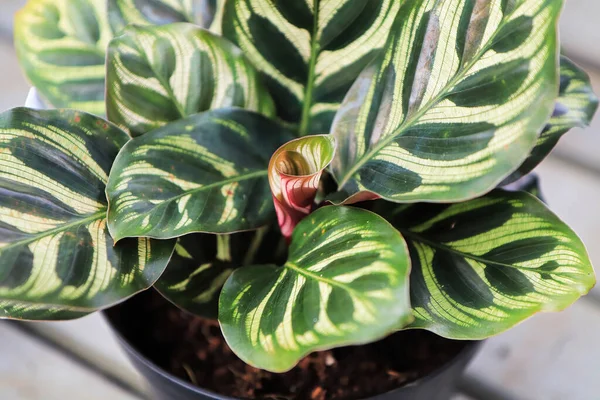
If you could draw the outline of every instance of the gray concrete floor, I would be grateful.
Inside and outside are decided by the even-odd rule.
[[[462,392],[454,400],[490,400],[499,399],[522,400],[600,400],[600,347],[597,342],[600,329],[600,287],[563,313],[538,315],[508,332],[488,341],[469,369],[460,386]],[[5,321],[0,322],[0,399],[5,400],[89,399],[119,399],[144,398],[144,390],[139,377],[122,354],[100,314],[76,321],[60,323],[17,324]],[[600,195],[600,159],[597,155],[600,147],[600,116],[588,130],[572,132],[560,145],[558,151],[538,168],[542,181],[542,188],[551,207],[582,236],[596,265],[600,265],[600,212],[597,206]],[[23,104],[29,86],[19,70],[12,45],[11,32],[12,14],[22,0],[2,0],[0,7],[0,111]],[[600,69],[588,64],[597,90],[600,94]]]

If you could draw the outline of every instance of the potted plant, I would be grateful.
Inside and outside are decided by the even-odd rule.
[[[514,184],[546,157],[566,130],[589,123],[598,105],[586,74],[558,52],[557,23],[563,2],[555,0],[467,0],[295,1],[246,0],[173,2],[166,0],[31,0],[16,18],[15,42],[22,68],[47,104],[59,109],[18,108],[1,113],[0,317],[33,320],[66,320],[113,307],[107,314],[159,398],[369,398],[387,393],[387,398],[444,398],[473,352],[475,342],[505,331],[539,311],[560,311],[588,292],[596,280],[582,241],[533,194],[498,188]]]

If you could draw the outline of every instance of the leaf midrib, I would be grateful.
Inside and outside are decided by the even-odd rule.
[[[491,264],[496,266],[515,269],[535,273],[540,273],[534,268],[521,267],[513,264],[508,264],[491,260],[488,260],[482,257],[460,251],[449,246],[441,242],[432,241],[417,233],[408,230],[398,229],[402,235],[415,241],[420,242],[438,250],[445,251],[469,259],[479,262],[485,265]]]
[[[32,237],[18,241],[14,242],[0,248],[0,255],[4,250],[9,250],[13,248],[30,244],[43,238],[49,236],[66,231],[71,228],[74,227],[87,224],[89,222],[101,219],[106,218],[107,214],[107,207],[104,207],[99,211],[84,218],[73,221],[69,223],[63,224],[51,229],[40,233]]]
[[[347,291],[360,298],[366,300],[368,296],[363,293],[358,291],[347,285],[341,282],[336,281],[332,279],[326,278],[314,273],[300,267],[294,263],[289,261],[284,264],[284,268],[288,268],[298,274],[311,279],[328,284],[331,286],[337,287]]]
[[[248,180],[259,177],[268,175],[268,170],[260,170],[247,174],[243,175],[239,175],[235,177],[220,181],[193,189],[188,190],[164,200],[150,209],[146,211],[138,213],[137,214],[138,217],[144,215],[144,216],[154,211],[154,209],[162,205],[173,201],[185,196],[198,193],[203,191],[208,190],[225,185],[229,183],[233,183]]]
[[[354,175],[370,160],[383,149],[391,143],[405,131],[415,125],[421,117],[435,105],[444,99],[446,92],[457,84],[465,75],[479,60],[486,51],[488,51],[490,43],[494,40],[499,31],[505,26],[515,12],[507,15],[499,25],[494,33],[482,47],[472,58],[470,62],[462,66],[461,70],[444,86],[437,95],[406,120],[395,130],[391,134],[387,135],[372,148],[361,156],[354,165],[344,176],[340,181],[339,188],[343,188]]]
[[[313,27],[311,37],[311,51],[307,81],[304,97],[302,115],[299,130],[299,135],[303,136],[307,135],[311,118],[311,114],[313,103],[313,94],[315,82],[316,68],[316,64],[319,53],[319,42],[318,34],[319,28],[318,24],[319,20],[319,11],[320,5],[317,1],[314,6],[313,21]]]

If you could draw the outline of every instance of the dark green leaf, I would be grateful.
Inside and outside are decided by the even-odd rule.
[[[109,225],[111,232],[116,239],[127,237],[153,237],[162,239],[175,237],[195,232],[224,233],[254,229],[270,223],[275,217],[267,175],[269,159],[277,148],[293,137],[275,122],[259,114],[244,110],[231,108],[206,112],[170,124],[132,140],[122,149],[111,172],[107,189],[110,205],[109,214]]]
[[[595,283],[594,271],[580,238],[538,200],[525,192],[509,192],[497,190],[484,197],[454,205],[421,204],[397,206],[390,211],[391,204],[379,203],[383,208],[383,213],[404,236],[409,246],[412,261],[411,284],[411,301],[416,320],[410,327],[428,329],[442,336],[457,339],[480,339],[501,333],[538,312],[563,310],[591,289]]]
[[[152,285],[164,271],[174,246],[172,241],[160,242],[147,239],[128,239],[115,244],[107,229],[105,187],[111,165],[120,148],[129,138],[126,134],[111,124],[91,115],[70,110],[36,111],[20,108],[0,114],[0,266],[0,318],[33,319],[68,319],[82,316],[114,304]]]
[[[288,260],[282,267],[263,265],[242,268],[235,271],[225,284],[219,302],[219,321],[228,344],[241,359],[254,366],[276,372],[287,371],[309,352],[345,345],[361,344],[377,340],[404,326],[412,320],[408,295],[409,258],[404,240],[390,224],[373,213],[361,209],[329,206],[317,210],[298,224],[293,234]]]
[[[362,73],[345,98],[333,124],[332,132],[338,141],[338,149],[331,169],[342,191],[350,194],[369,192],[394,202],[449,202],[470,199],[488,192],[519,166],[529,154],[552,111],[558,89],[556,25],[562,4],[560,0],[518,0],[510,7],[503,7],[503,3],[484,0],[405,0],[403,4],[382,55]]]

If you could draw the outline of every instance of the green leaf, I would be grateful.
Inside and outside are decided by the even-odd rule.
[[[282,267],[263,265],[242,268],[235,271],[225,284],[219,302],[219,319],[226,341],[235,353],[248,364],[275,372],[288,371],[303,357],[311,352],[339,346],[361,344],[375,341],[404,326],[412,320],[409,301],[408,279],[410,262],[404,240],[390,224],[375,214],[361,209],[330,206],[321,208],[302,221],[294,231],[287,261]]]
[[[256,71],[238,48],[226,40],[191,24],[178,23],[162,26],[128,27],[110,43],[107,56],[107,114],[110,121],[137,136],[176,120],[210,109],[235,106],[257,111],[268,116],[274,113],[272,100],[260,82]]]
[[[339,144],[331,169],[341,189],[351,194],[367,191],[394,202],[430,201],[437,202],[461,201],[481,195],[492,189],[521,164],[529,154],[552,111],[558,90],[556,25],[562,4],[560,0],[509,0],[498,1],[476,0],[408,0],[403,3],[383,55],[363,72],[347,95],[331,129]]]
[[[191,234],[178,239],[175,251],[165,271],[154,286],[164,297],[179,307],[194,314],[209,318],[216,318],[218,310],[218,300],[221,289],[226,280],[236,267],[231,261],[217,259],[217,236],[206,234]],[[241,239],[247,239],[248,233],[235,235],[235,245],[241,247],[245,244]]]
[[[108,0],[108,17],[110,25],[114,32],[120,32],[125,26],[130,24],[141,25],[162,25],[179,22],[187,22],[196,24],[204,28],[208,28],[212,21],[215,11],[211,0]]]
[[[574,232],[534,197],[524,192],[507,192],[498,189],[484,197],[454,205],[421,204],[397,206],[393,212],[383,213],[402,233],[408,244],[412,261],[411,286],[411,301],[416,320],[410,327],[427,329],[447,338],[460,339],[481,339],[501,333],[538,312],[563,310],[591,289],[595,283],[594,272],[584,246]]]
[[[335,152],[335,139],[329,135],[318,135],[299,138],[287,143],[278,149],[271,158],[269,165],[269,181],[280,228],[283,235],[286,239],[290,238],[295,227],[302,219],[313,211],[320,180],[322,173],[332,160]]]
[[[0,266],[0,318],[33,319],[67,319],[79,317],[112,305],[152,285],[164,270],[173,249],[174,242],[161,242],[145,239],[130,239],[114,244],[106,226],[107,203],[105,193],[105,186],[112,163],[120,147],[129,139],[125,133],[103,120],[88,114],[70,110],[34,111],[22,107],[0,114]]]
[[[105,115],[104,95],[105,55],[106,47],[112,35],[105,14],[106,0],[29,0],[23,9],[16,14],[14,35],[16,51],[21,65],[27,77],[46,100],[56,107],[74,108],[99,115]]]
[[[368,1],[361,0],[299,1],[238,0],[226,2],[222,24],[222,34],[238,45],[261,72],[277,106],[278,115],[287,122],[299,124],[300,135],[323,133],[328,132],[334,115],[345,94],[364,67],[372,60],[384,43],[401,2],[396,0]]]
[[[563,56],[560,63],[560,91],[559,96],[555,103],[554,112],[538,139],[536,146],[529,157],[518,170],[505,180],[504,184],[509,183],[531,172],[541,161],[547,157],[557,144],[560,138],[571,129],[576,127],[583,128],[589,125],[598,107],[598,99],[594,92],[588,75],[567,58]]]
[[[170,124],[132,140],[122,149],[111,172],[107,188],[110,206],[108,215],[110,231],[117,240],[126,237],[150,237],[165,239],[196,232],[215,233],[227,233],[258,228],[269,223],[275,216],[267,177],[269,160],[274,151],[293,136],[276,123],[259,114],[245,110],[232,108],[205,112]]]

